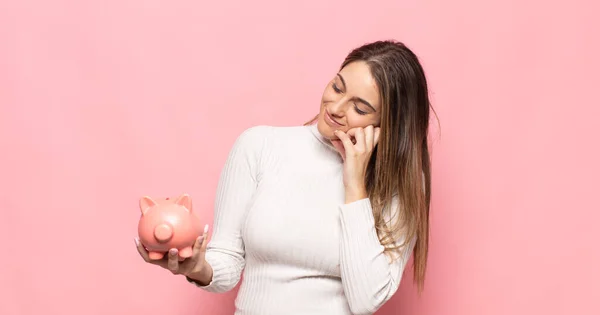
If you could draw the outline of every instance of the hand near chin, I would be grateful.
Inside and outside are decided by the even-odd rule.
[[[344,160],[343,173],[346,196],[346,203],[350,203],[368,197],[366,192],[365,181],[366,169],[373,150],[378,142],[381,128],[370,125],[364,128],[360,127],[351,129],[346,132],[336,130],[334,133],[340,140],[333,140],[332,143]]]

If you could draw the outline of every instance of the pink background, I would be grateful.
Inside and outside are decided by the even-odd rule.
[[[600,314],[600,275],[598,186],[600,153],[598,135],[600,64],[598,5],[582,1],[377,1],[377,5],[361,1],[160,1],[156,0],[96,1],[1,1],[0,6],[0,245],[0,315],[95,314],[232,314],[234,293],[216,296],[202,291],[165,271],[142,262],[134,247],[139,196],[190,193],[205,220],[212,223],[212,206],[218,175],[231,145],[241,130],[256,124],[284,125],[301,124],[317,112],[321,92],[349,49],[367,41],[393,37],[406,42],[420,55],[429,76],[434,104],[440,119],[441,131],[434,120],[432,238],[426,291],[419,300],[408,276],[397,295],[378,314],[470,315],[541,314]]]

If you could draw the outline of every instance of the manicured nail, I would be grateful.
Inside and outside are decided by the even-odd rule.
[[[204,228],[204,234],[206,234],[207,233],[209,229],[209,225],[207,223]]]

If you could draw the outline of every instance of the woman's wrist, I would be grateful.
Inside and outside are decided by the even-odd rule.
[[[345,203],[347,204],[361,200],[367,198],[368,196],[365,185],[353,184],[355,185],[348,185],[345,190]]]
[[[202,286],[206,286],[210,284],[212,280],[213,275],[213,271],[211,266],[205,260],[202,264],[193,270],[189,273],[185,275],[188,279],[193,281],[197,283]]]

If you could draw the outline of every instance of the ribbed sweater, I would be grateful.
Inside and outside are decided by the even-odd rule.
[[[402,256],[393,262],[386,256],[377,236],[369,198],[345,204],[343,177],[343,161],[331,143],[319,133],[315,125],[289,127],[257,126],[246,129],[235,141],[223,168],[217,189],[212,236],[207,248],[206,259],[214,271],[210,285],[198,287],[210,292],[221,293],[233,289],[241,279],[240,287],[235,303],[236,315],[354,315],[372,314],[391,298],[396,291],[415,242],[411,241],[404,247]]]

